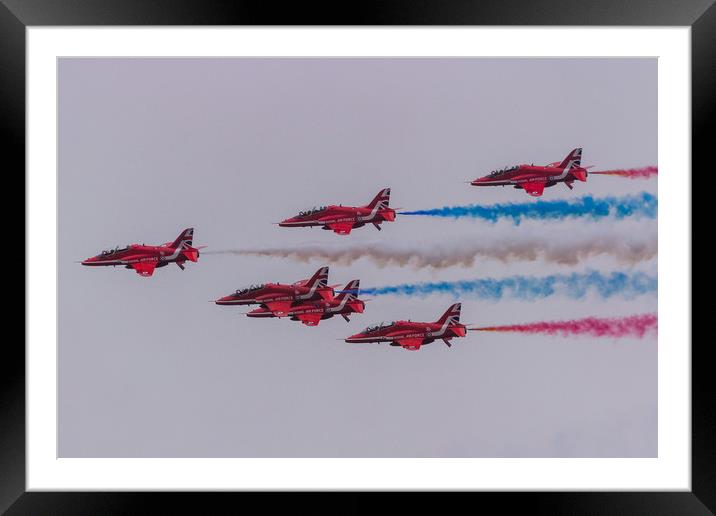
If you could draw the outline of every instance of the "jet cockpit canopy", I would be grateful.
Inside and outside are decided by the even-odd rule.
[[[249,286],[241,289],[237,289],[236,291],[236,295],[241,295],[250,292],[258,290],[264,287],[264,284],[253,284]]]
[[[373,325],[368,327],[363,330],[363,333],[372,333],[385,328],[395,325],[395,324],[394,320],[390,322],[382,322],[376,325]]]
[[[322,211],[326,209],[325,205],[320,207],[315,207],[299,212],[298,217],[307,217],[314,214]]]
[[[128,245],[121,248],[118,246],[113,249],[105,250],[102,251],[101,254],[103,256],[111,255],[119,252],[122,251],[129,249]]]
[[[494,176],[513,171],[518,169],[520,167],[518,166],[513,166],[511,167],[505,167],[501,169],[493,171],[489,174],[490,176]]]

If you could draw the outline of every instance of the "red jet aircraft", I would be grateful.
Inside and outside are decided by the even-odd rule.
[[[486,176],[474,180],[470,184],[474,186],[501,186],[512,185],[518,189],[524,189],[530,196],[541,196],[545,187],[551,187],[562,181],[572,190],[574,180],[585,182],[588,174],[587,169],[592,167],[581,167],[581,160],[582,148],[577,148],[570,152],[563,161],[551,163],[545,166],[539,166],[523,164],[495,171]]]
[[[262,308],[281,316],[294,305],[311,301],[332,300],[334,292],[332,287],[327,285],[329,271],[329,267],[322,267],[309,279],[298,281],[292,284],[270,283],[255,285],[242,289],[236,290],[233,294],[220,298],[214,302],[218,305],[241,305],[260,304]]]
[[[447,311],[435,322],[424,322],[398,321],[371,326],[361,332],[344,339],[349,343],[373,343],[388,342],[392,346],[402,346],[405,350],[418,351],[422,345],[431,343],[437,339],[442,339],[447,346],[451,347],[450,339],[457,337],[465,337],[467,327],[459,322],[461,306],[459,302],[449,307]]]
[[[142,244],[131,244],[124,247],[104,251],[100,254],[82,261],[82,265],[91,266],[114,266],[121,265],[129,269],[134,269],[140,276],[147,277],[152,276],[155,268],[165,266],[170,263],[176,263],[183,271],[185,268],[184,263],[188,260],[194,262],[198,262],[199,252],[204,246],[196,248],[192,247],[193,227],[184,230],[174,242],[170,242],[157,246],[150,246]]]
[[[304,302],[291,307],[282,312],[277,312],[267,308],[258,308],[246,314],[249,317],[288,317],[292,320],[300,320],[305,326],[317,326],[322,320],[331,318],[335,315],[340,315],[348,322],[350,313],[364,313],[365,302],[357,298],[354,292],[358,292],[359,286],[359,280],[354,280],[348,283],[343,291],[333,298]]]
[[[282,221],[278,225],[282,227],[300,227],[321,226],[325,230],[332,230],[339,235],[348,235],[352,229],[364,226],[367,223],[372,223],[379,231],[381,222],[391,222],[395,220],[396,213],[394,209],[389,208],[390,188],[385,188],[367,205],[360,207],[355,207],[330,205],[301,212],[296,216]]]

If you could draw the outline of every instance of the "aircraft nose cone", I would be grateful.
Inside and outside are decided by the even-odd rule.
[[[344,339],[346,343],[355,343],[359,341],[357,340],[360,336],[360,334],[354,334]]]
[[[97,262],[98,261],[97,257],[91,257],[86,259],[81,262],[82,265],[90,265]]]
[[[225,305],[230,304],[233,298],[232,296],[225,296],[216,300],[215,303],[218,305]]]

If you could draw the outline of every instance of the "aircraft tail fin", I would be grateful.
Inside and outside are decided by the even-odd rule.
[[[449,320],[449,324],[458,324],[460,319],[461,303],[455,303],[449,307],[445,313],[438,319],[437,323],[442,324]]]
[[[349,301],[356,299],[359,291],[360,280],[351,280],[346,286],[334,299],[343,300],[344,298]]]
[[[193,243],[193,236],[194,228],[188,228],[183,231],[171,245],[171,247],[184,249],[191,248]]]
[[[309,288],[315,285],[319,288],[322,288],[327,286],[329,270],[328,266],[319,268],[314,275],[308,280],[307,285]]]
[[[379,209],[385,209],[389,207],[390,193],[390,188],[385,188],[378,193],[375,197],[366,207],[366,208],[374,209],[377,205]]]
[[[559,168],[566,169],[574,167],[580,167],[581,165],[582,148],[576,148],[569,153],[563,161],[559,164]]]

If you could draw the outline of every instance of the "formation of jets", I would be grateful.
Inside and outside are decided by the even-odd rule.
[[[215,304],[224,306],[257,304],[260,306],[244,315],[250,317],[273,318],[287,317],[308,326],[317,326],[321,320],[327,319],[339,314],[349,323],[349,315],[353,313],[363,313],[366,302],[357,297],[360,290],[359,280],[353,280],[337,293],[328,283],[329,267],[322,267],[309,279],[301,280],[292,284],[268,283],[237,290],[235,293],[216,299]],[[361,332],[344,339],[349,343],[379,343],[386,342],[393,346],[400,346],[408,350],[419,350],[421,346],[440,339],[450,347],[450,339],[465,336],[468,328],[460,322],[461,303],[456,303],[449,307],[447,311],[435,322],[398,321],[370,326]]]
[[[340,291],[333,290],[337,285],[328,285],[329,267],[321,267],[312,277],[289,284],[275,283],[259,284],[240,289],[214,301],[217,305],[231,306],[259,305],[244,315],[254,318],[288,318],[308,326],[318,326],[321,321],[339,315],[349,322],[351,314],[362,314],[365,309],[365,301],[358,298],[360,291],[360,280],[352,280]],[[122,266],[144,277],[152,276],[155,269],[173,263],[184,271],[186,261],[197,262],[202,248],[193,246],[194,228],[186,228],[174,241],[159,245],[133,244],[104,251],[81,262],[84,266]],[[469,328],[460,323],[461,303],[455,303],[436,322],[418,322],[404,320],[374,325],[343,340],[348,343],[386,343],[408,350],[418,350],[424,345],[440,339],[450,348],[450,339],[464,337]],[[371,202],[364,206],[331,205],[304,211],[277,224],[282,227],[320,227],[340,235],[349,235],[353,229],[371,224],[380,231],[382,223],[395,221],[396,211],[390,207],[390,187],[379,192]],[[586,182],[588,167],[581,167],[582,148],[571,151],[563,161],[541,166],[523,164],[495,171],[470,183],[475,186],[510,186],[524,190],[531,196],[541,196],[545,188],[563,182],[572,190],[574,180]]]

